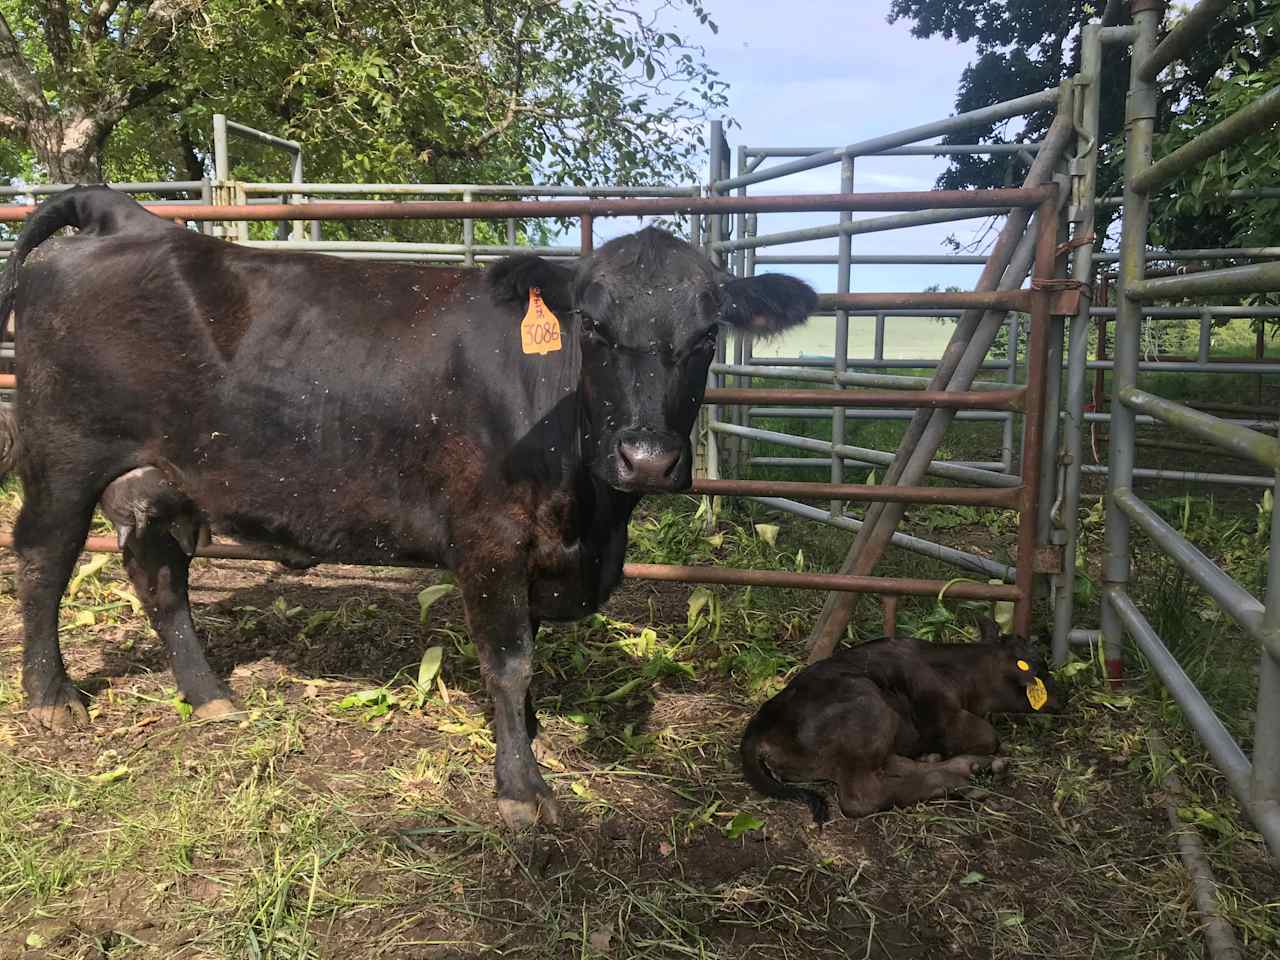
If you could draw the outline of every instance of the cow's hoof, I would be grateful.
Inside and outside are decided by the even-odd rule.
[[[541,823],[545,825],[554,826],[560,824],[560,817],[558,805],[554,799],[548,795],[532,800],[498,799],[499,814],[509,829],[518,831]]]
[[[28,712],[41,727],[56,732],[73,729],[90,724],[89,714],[79,692],[68,680],[64,680],[42,698],[39,704],[31,706]]]
[[[231,700],[224,698],[217,698],[206,702],[194,708],[193,713],[194,718],[204,721],[222,721],[231,719],[243,713]]]

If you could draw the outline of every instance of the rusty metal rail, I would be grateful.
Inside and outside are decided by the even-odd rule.
[[[709,388],[705,395],[706,402],[725,405],[744,404],[771,405],[789,407],[819,406],[877,408],[911,408],[989,410],[1021,410],[1026,388],[1013,389],[967,392],[896,390],[855,390],[736,388]]]
[[[301,216],[308,220],[472,219],[612,217],[696,213],[747,213],[874,211],[901,211],[959,207],[984,207],[994,209],[1038,206],[1053,188],[1049,186],[1013,189],[880,192],[738,197],[684,197],[597,199],[554,201],[381,201],[235,205],[192,204],[179,206],[142,204],[148,211],[161,218],[188,221],[282,221]],[[0,221],[23,221],[35,208],[30,205],[0,206]]]

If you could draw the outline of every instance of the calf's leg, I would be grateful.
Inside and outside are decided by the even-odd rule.
[[[895,807],[908,806],[921,801],[942,797],[966,785],[972,775],[990,764],[990,758],[974,756],[961,756],[938,762],[918,762],[896,755],[888,758],[880,770],[857,766],[846,768],[836,783],[841,812],[847,817],[854,818]]]
[[[87,536],[99,490],[89,478],[62,477],[32,466],[35,456],[24,467],[24,502],[15,524],[14,543],[18,559],[18,594],[24,626],[22,683],[30,714],[40,725],[53,730],[67,729],[90,721],[82,696],[68,678],[58,642],[58,618],[60,601]]]
[[[553,795],[538,770],[531,746],[529,685],[532,672],[533,633],[528,608],[528,582],[516,571],[504,574],[491,567],[490,575],[461,578],[468,627],[478,652],[486,684],[493,701],[493,728],[496,745],[495,775],[499,812],[509,827],[516,829],[539,822],[559,823],[559,811]]]
[[[154,628],[165,644],[171,668],[182,696],[193,708],[194,715],[201,719],[220,719],[237,712],[230,691],[214,673],[204,655],[191,618],[188,592],[189,556],[170,532],[167,524],[149,523],[141,530],[131,530],[123,547],[125,567]]]

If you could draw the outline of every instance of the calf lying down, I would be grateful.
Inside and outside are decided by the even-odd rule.
[[[828,819],[827,801],[816,792],[793,783],[834,782],[841,812],[851,818],[940,796],[965,785],[974,773],[989,767],[999,745],[998,735],[986,717],[994,713],[1056,712],[1061,705],[1045,666],[1021,641],[1000,637],[994,622],[983,623],[984,642],[973,644],[935,644],[911,638],[885,638],[842,651],[799,672],[783,690],[760,708],[745,730],[741,746],[742,769],[749,784],[768,797],[805,801],[819,825]],[[944,759],[919,759],[935,753]]]

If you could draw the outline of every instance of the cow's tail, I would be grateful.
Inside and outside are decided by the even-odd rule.
[[[76,186],[56,194],[37,206],[27,219],[9,255],[0,280],[0,328],[8,326],[14,307],[21,268],[30,253],[51,236],[66,227],[73,227],[83,233],[101,236],[129,231],[162,229],[168,226],[164,221],[150,214],[131,197],[102,185]],[[0,408],[0,481],[14,468],[20,453],[20,437],[13,408]]]
[[[816,824],[820,826],[830,819],[827,802],[821,795],[812,790],[786,784],[776,778],[765,764],[762,756],[763,738],[759,726],[759,714],[748,724],[742,740],[740,751],[744,777],[751,786],[759,792],[775,799],[801,801],[808,807]]]
[[[37,206],[28,218],[9,255],[0,283],[0,326],[6,323],[13,309],[19,272],[25,260],[34,249],[58,231],[69,226],[82,232],[100,236],[130,231],[164,229],[166,222],[150,214],[129,196],[102,185],[75,186],[56,194]]]

